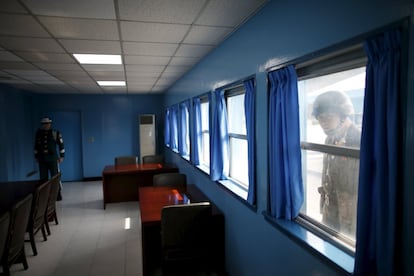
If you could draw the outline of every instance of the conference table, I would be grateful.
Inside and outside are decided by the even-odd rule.
[[[152,186],[152,179],[155,174],[178,172],[178,168],[174,165],[170,164],[129,164],[127,165],[109,165],[105,167],[102,173],[103,193],[103,199],[104,209],[106,208],[106,204],[110,203],[132,201],[139,201],[139,187],[144,186]]]
[[[38,180],[30,180],[26,181],[22,180],[23,181],[18,181],[0,182],[0,214],[7,211],[11,210],[12,206],[20,200],[25,197],[29,194],[33,194],[37,187],[45,182]]]
[[[160,235],[161,227],[161,211],[164,206],[199,202],[208,201],[212,204],[213,226],[213,230],[212,235],[213,239],[214,264],[218,272],[225,272],[225,266],[224,215],[204,194],[196,185],[187,185],[186,190],[182,190],[172,187],[139,187],[139,199],[141,223],[142,243],[142,253],[143,275],[152,275],[156,269],[160,267],[161,263],[161,239]]]

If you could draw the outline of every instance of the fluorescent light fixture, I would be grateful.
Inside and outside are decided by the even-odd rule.
[[[126,218],[125,219],[125,228],[124,226],[125,230],[131,229],[130,228],[130,218],[128,217]]]
[[[101,86],[126,86],[126,85],[125,81],[97,81],[97,83]]]
[[[92,54],[73,54],[73,56],[77,59],[79,63],[84,64],[122,64],[122,60],[120,55],[112,55]]]

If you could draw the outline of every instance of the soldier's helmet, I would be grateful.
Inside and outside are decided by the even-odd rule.
[[[316,118],[323,113],[335,113],[339,114],[341,118],[345,118],[350,115],[354,113],[353,105],[349,97],[345,93],[338,91],[329,91],[321,94],[317,96],[314,102],[312,115]]]

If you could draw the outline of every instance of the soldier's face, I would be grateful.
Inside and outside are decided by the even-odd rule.
[[[326,112],[319,115],[318,118],[317,118],[320,124],[320,125],[325,133],[325,134],[330,135],[338,127],[341,122],[341,119],[339,115],[335,113],[330,113]]]
[[[44,123],[41,125],[42,129],[47,130],[51,128],[51,123]]]

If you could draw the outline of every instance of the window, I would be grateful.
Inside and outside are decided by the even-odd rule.
[[[201,111],[201,127],[202,135],[201,144],[202,142],[201,148],[202,150],[200,158],[200,165],[206,167],[210,167],[210,144],[209,139],[210,141],[209,124],[209,104],[208,97],[204,97],[202,98],[201,99],[201,105],[200,103]]]
[[[365,83],[365,60],[359,47],[348,52],[323,58],[313,63],[297,68],[299,80],[298,84],[299,98],[303,177],[305,200],[298,220],[322,235],[331,239],[353,252],[355,247],[359,167],[359,154]]]
[[[182,157],[188,160],[189,160],[189,147],[190,143],[189,132],[189,109],[188,107],[189,103],[188,102],[184,102],[180,104],[180,121],[179,150]]]
[[[225,92],[227,107],[228,124],[229,146],[229,177],[246,189],[248,188],[248,145],[246,133],[246,125],[244,103],[245,89],[243,85],[230,89]]]

